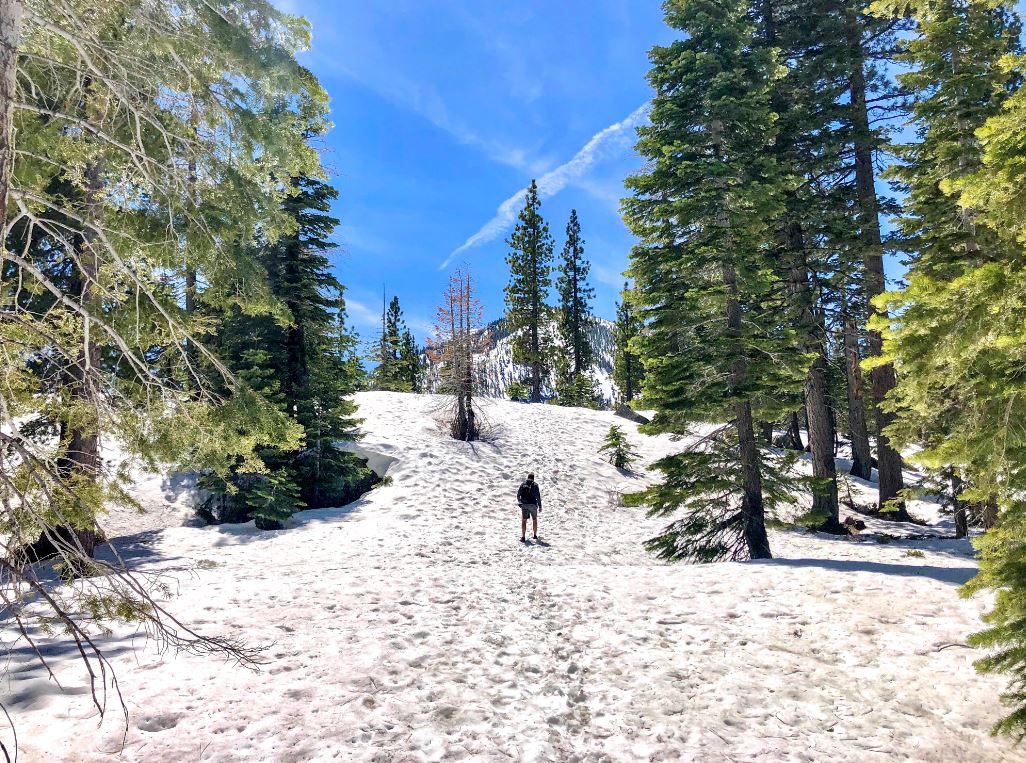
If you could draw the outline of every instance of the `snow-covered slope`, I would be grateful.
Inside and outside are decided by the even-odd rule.
[[[69,694],[62,694],[22,649],[10,661],[4,704],[19,728],[23,761],[610,761],[650,760],[745,761],[1011,761],[1021,756],[986,731],[999,714],[1000,681],[975,674],[964,637],[976,627],[985,602],[960,600],[955,588],[975,571],[965,541],[844,540],[790,532],[772,532],[773,562],[692,567],[661,565],[639,546],[664,523],[620,505],[619,494],[645,484],[647,476],[620,474],[595,452],[613,421],[624,427],[647,463],[678,446],[664,438],[646,438],[612,413],[492,401],[485,412],[494,427],[491,441],[469,444],[447,440],[433,419],[437,398],[389,393],[358,395],[367,430],[361,448],[392,480],[348,508],[303,513],[283,532],[259,533],[250,526],[169,529],[125,539],[119,544],[138,569],[177,580],[171,610],[204,632],[235,635],[267,648],[259,674],[195,656],[162,657],[121,631],[105,641],[130,710],[127,734],[116,711],[99,726],[72,650],[58,639],[44,648]],[[545,544],[520,545],[515,488],[528,469],[537,471],[545,498],[540,527]]]
[[[496,321],[480,330],[477,345],[482,349],[476,360],[480,388],[482,396],[496,398],[508,398],[507,390],[511,384],[524,380],[525,370],[512,362],[512,338],[505,330],[503,321]],[[613,330],[615,325],[606,319],[596,318],[589,330],[589,337],[595,352],[595,362],[590,374],[604,406],[611,406],[616,398],[616,388],[612,378],[615,343]],[[438,370],[429,360],[427,370],[428,386],[431,391],[438,392]],[[554,397],[555,377],[553,372],[544,382],[543,388],[545,397]],[[557,347],[563,347],[554,324],[547,326],[547,331]]]

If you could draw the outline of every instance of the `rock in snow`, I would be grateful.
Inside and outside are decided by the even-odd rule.
[[[493,428],[491,441],[468,444],[446,439],[433,419],[437,398],[366,392],[358,396],[367,434],[358,447],[393,479],[348,508],[303,512],[284,531],[261,533],[249,526],[175,527],[120,539],[117,544],[137,569],[176,581],[170,609],[187,623],[209,634],[233,634],[266,647],[262,669],[255,673],[206,658],[163,655],[121,630],[103,640],[130,711],[127,733],[116,709],[100,725],[85,693],[87,680],[66,642],[44,639],[46,654],[68,693],[61,694],[21,644],[10,663],[4,703],[20,731],[21,761],[190,761],[831,760],[999,761],[1019,758],[1006,742],[987,736],[999,714],[1000,681],[974,673],[972,650],[948,648],[978,627],[985,601],[960,601],[955,588],[976,569],[966,541],[902,541],[900,527],[886,546],[871,541],[876,519],[860,539],[772,531],[773,562],[697,566],[661,565],[639,545],[665,522],[622,506],[619,496],[644,484],[648,476],[624,477],[596,452],[612,422],[624,427],[646,463],[680,446],[665,438],[647,438],[612,413],[493,401],[484,411]],[[537,472],[543,493],[542,544],[521,546],[515,490],[527,469]]]

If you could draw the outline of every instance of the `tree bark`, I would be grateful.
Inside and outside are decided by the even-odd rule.
[[[65,425],[67,447],[61,465],[73,480],[95,481],[101,476],[99,407],[101,402],[96,376],[99,372],[101,361],[100,345],[93,338],[91,320],[85,316],[82,320],[83,337],[76,361],[69,369],[69,393],[74,405],[74,424]],[[86,167],[86,193],[83,205],[83,218],[86,222],[84,229],[76,236],[75,245],[78,262],[71,284],[72,293],[78,292],[79,302],[89,314],[99,309],[96,290],[100,259],[97,252],[96,233],[88,226],[102,217],[103,198],[102,163],[98,160]],[[91,517],[88,526],[77,526],[73,528],[83,552],[90,558],[94,556],[99,534]]]
[[[998,519],[999,509],[996,495],[991,495],[980,507],[980,515],[984,529],[989,530],[993,528],[996,524]]]
[[[786,227],[785,244],[792,258],[791,288],[799,313],[799,321],[806,338],[806,349],[816,355],[808,370],[804,384],[810,450],[814,476],[820,484],[814,487],[812,512],[824,517],[823,530],[834,531],[840,528],[834,447],[835,433],[829,397],[825,334],[817,319],[814,308],[815,297],[805,256],[804,233],[799,223],[791,220]]]
[[[800,423],[797,411],[793,411],[789,416],[787,422],[788,427],[787,434],[790,441],[790,448],[797,451],[805,451],[805,446],[802,439]]]
[[[866,100],[865,55],[857,12],[851,5],[846,5],[846,30],[853,61],[849,84],[855,159],[856,190],[858,201],[864,265],[864,286],[870,317],[887,317],[873,303],[873,299],[885,291],[885,280],[882,238],[879,220],[879,205],[876,193],[873,160],[874,147]],[[896,509],[894,519],[905,520],[909,518],[905,505],[899,494],[903,487],[902,459],[884,432],[895,420],[895,415],[883,409],[884,401],[897,384],[893,365],[885,364],[874,368],[870,374],[877,433],[877,454],[879,481],[879,508],[893,502]],[[868,347],[870,356],[882,355],[882,335],[871,329],[868,333]]]
[[[16,94],[17,53],[20,40],[21,22],[23,14],[23,5],[21,0],[0,0],[0,224],[4,225],[4,239],[6,239],[6,229],[8,205],[14,162],[14,142],[13,119]]]
[[[743,534],[751,559],[772,558],[766,529],[760,465],[752,412],[750,403],[746,400],[735,403],[735,426],[737,431],[743,490],[742,507]],[[729,335],[739,334],[741,327],[741,309],[737,297],[736,272],[731,265],[724,263],[722,267],[723,279],[728,291],[726,314]],[[743,355],[738,355],[732,363],[731,372],[732,387],[739,388],[744,384],[747,373],[747,364]]]
[[[964,489],[964,483],[953,468],[949,468],[948,471],[954,511],[955,533],[955,538],[965,538],[968,534],[968,507],[966,502],[960,497]]]
[[[540,346],[540,323],[542,310],[541,305],[539,262],[537,250],[532,256],[532,314],[530,330],[531,350],[531,403],[541,403],[541,369]]]
[[[852,463],[850,474],[868,481],[872,476],[872,457],[866,417],[857,325],[855,319],[847,314],[847,308],[844,304],[843,344],[844,348],[847,388],[849,434],[852,451]]]
[[[828,397],[827,360],[821,348],[810,367],[805,380],[805,392],[808,410],[810,451],[812,458],[813,476],[824,483],[813,491],[813,512],[825,517],[824,529],[830,530],[839,528],[839,510],[835,460],[833,451],[835,434]]]
[[[539,310],[535,306],[531,329],[531,351],[532,355],[531,372],[531,403],[541,403],[541,382],[539,329]]]

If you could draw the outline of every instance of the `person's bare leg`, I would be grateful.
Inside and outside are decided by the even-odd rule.
[[[539,538],[538,537],[538,519],[536,514],[533,518],[533,534],[535,539]]]
[[[526,518],[522,518],[522,540],[526,540],[527,519]]]

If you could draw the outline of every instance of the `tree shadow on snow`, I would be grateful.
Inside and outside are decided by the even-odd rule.
[[[286,524],[286,528],[279,530],[258,530],[252,521],[239,524],[228,523],[208,526],[208,530],[219,533],[222,537],[214,542],[214,546],[239,545],[257,542],[266,542],[290,533],[306,525],[321,524],[330,524],[345,521],[352,515],[357,513],[371,502],[366,498],[360,498],[355,501],[340,507],[304,510],[292,515]]]
[[[176,472],[169,475],[164,478],[161,483],[161,488],[164,492],[164,499],[169,502],[174,503],[185,494],[196,490],[196,474],[191,472],[183,473]]]
[[[908,565],[858,560],[813,559],[811,558],[778,558],[754,563],[801,568],[819,568],[849,573],[854,572],[868,572],[886,575],[929,578],[948,584],[961,586],[977,574],[977,569],[973,567],[950,567],[912,564]]]
[[[160,564],[159,568],[151,571],[159,575],[182,572],[192,572],[197,568],[194,560],[178,555],[169,555],[158,547],[164,530],[156,529],[125,536],[116,537],[97,547],[96,557],[118,568],[123,564],[129,571],[138,572],[140,565],[151,563]]]
[[[617,467],[614,467],[619,474],[624,478],[638,481],[644,479],[644,473],[633,469]]]

